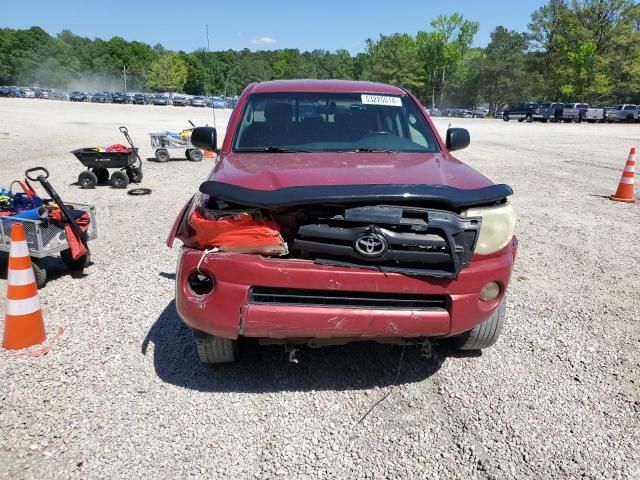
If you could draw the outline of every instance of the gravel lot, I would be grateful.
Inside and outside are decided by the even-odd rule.
[[[507,327],[497,345],[478,356],[462,356],[438,346],[430,360],[420,359],[419,352],[407,348],[397,387],[393,387],[401,351],[399,347],[363,344],[304,352],[300,365],[289,364],[280,347],[252,349],[238,364],[208,369],[199,364],[190,334],[176,315],[173,299],[176,252],[163,243],[177,212],[211,168],[212,161],[145,163],[143,186],[154,189],[149,197],[132,197],[106,186],[85,192],[73,184],[83,167],[68,151],[80,147],[124,142],[116,127],[126,124],[145,157],[152,157],[147,132],[187,127],[187,121],[213,124],[210,109],[74,103],[0,98],[0,184],[6,185],[29,167],[41,165],[51,170],[51,180],[64,199],[97,205],[99,239],[91,245],[94,263],[83,278],[71,278],[57,258],[48,262],[54,277],[41,292],[48,333],[62,326],[66,330],[50,354],[39,358],[22,358],[0,352],[0,478],[284,478],[305,479],[328,478],[514,478],[640,478],[640,284],[638,248],[640,205],[617,204],[602,197],[613,194],[629,150],[640,139],[640,125],[530,124],[492,120],[452,120],[471,130],[472,146],[457,155],[494,180],[514,186],[520,249],[511,287]],[[0,311],[4,311],[5,257],[0,258]],[[358,425],[360,417],[391,388],[391,395]],[[218,111],[218,127],[226,122],[229,112]],[[450,119],[435,119],[442,133]]]

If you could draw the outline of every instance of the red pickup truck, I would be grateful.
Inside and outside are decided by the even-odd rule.
[[[216,129],[205,127],[193,129],[192,144],[219,152],[219,161],[208,178],[178,216],[167,242],[170,247],[177,236],[183,243],[177,267],[176,304],[179,315],[193,331],[199,357],[205,364],[235,361],[239,336],[259,338],[261,343],[317,347],[363,340],[402,344],[424,344],[435,338],[451,338],[460,349],[481,349],[492,345],[499,336],[505,317],[506,293],[517,249],[514,211],[508,200],[512,193],[510,186],[494,183],[453,157],[450,152],[468,146],[471,137],[465,129],[449,128],[444,142],[414,96],[400,87],[368,82],[299,80],[265,82],[248,86],[231,116],[224,142],[218,150]]]

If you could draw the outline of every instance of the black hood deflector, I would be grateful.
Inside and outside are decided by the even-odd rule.
[[[387,184],[308,186],[291,187],[274,190],[256,190],[214,181],[205,181],[200,186],[200,192],[230,203],[256,208],[281,208],[317,204],[370,203],[408,203],[425,202],[456,210],[477,206],[492,205],[502,203],[509,196],[513,194],[511,187],[504,184],[493,185],[477,189],[463,189],[442,185],[391,185]]]

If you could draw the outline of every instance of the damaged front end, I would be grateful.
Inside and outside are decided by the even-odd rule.
[[[375,185],[296,187],[269,191],[255,190],[207,180],[183,212],[173,232],[187,247],[224,252],[252,254],[288,259],[307,260],[320,265],[366,269],[417,277],[456,278],[461,270],[469,265],[478,245],[482,241],[483,209],[504,209],[513,190],[504,184],[473,190],[465,190],[444,186],[416,185]],[[507,231],[503,236],[511,238]]]

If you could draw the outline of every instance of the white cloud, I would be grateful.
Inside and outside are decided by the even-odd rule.
[[[258,37],[260,38],[256,38],[252,39],[251,43],[254,45],[271,45],[276,43],[276,40],[272,38],[268,37]]]

